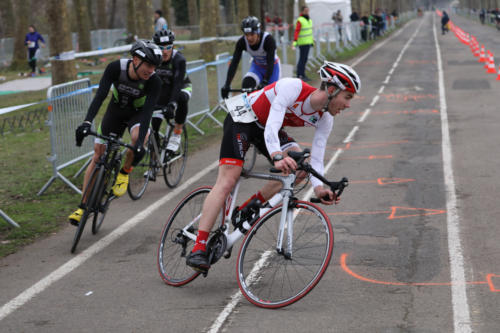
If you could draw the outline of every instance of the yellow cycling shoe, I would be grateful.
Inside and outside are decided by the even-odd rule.
[[[71,214],[68,218],[70,223],[75,226],[78,226],[79,223],[83,214],[84,214],[84,210],[81,208],[79,208]]]
[[[113,194],[117,197],[119,197],[123,195],[127,190],[128,185],[129,181],[129,176],[130,175],[119,172],[114,185],[112,188]]]

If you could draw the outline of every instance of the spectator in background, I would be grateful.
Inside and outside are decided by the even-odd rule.
[[[442,32],[443,36],[448,30],[448,26],[447,26],[449,21],[449,17],[446,11],[443,11],[442,18],[441,17]]]
[[[337,27],[340,39],[342,39],[342,31],[343,17],[341,12],[340,9],[337,12],[332,15],[332,19]]]
[[[306,82],[311,80],[305,75],[305,68],[307,60],[310,47],[314,44],[313,29],[313,23],[309,16],[309,9],[306,5],[301,8],[301,14],[297,19],[292,48],[294,51],[296,46],[300,47],[299,48],[299,60],[297,64],[297,77],[301,79]]]
[[[167,21],[163,16],[163,15],[162,11],[158,9],[158,10],[155,11],[154,16],[155,32],[157,31],[166,30],[168,29],[168,25]]]
[[[36,66],[37,58],[40,52],[39,49],[39,40],[41,46],[45,48],[45,42],[43,38],[36,30],[35,25],[29,25],[29,31],[26,35],[25,40],[25,44],[28,48],[28,63],[31,68],[31,76],[36,76]],[[43,72],[40,70],[40,74]]]
[[[481,22],[481,24],[485,24],[485,20],[486,12],[484,8],[483,7],[480,11],[479,17]]]
[[[355,22],[360,20],[360,18],[357,12],[355,11],[353,11],[350,16],[350,20],[351,22]]]

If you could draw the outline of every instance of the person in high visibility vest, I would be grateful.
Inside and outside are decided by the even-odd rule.
[[[299,48],[299,60],[297,64],[296,76],[304,81],[311,81],[305,74],[305,68],[307,60],[310,47],[314,44],[313,31],[313,23],[309,16],[309,9],[306,5],[301,8],[301,14],[298,18],[296,22],[296,26],[294,36],[294,40],[292,45],[292,49],[298,46]]]

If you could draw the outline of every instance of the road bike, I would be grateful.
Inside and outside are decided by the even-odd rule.
[[[174,119],[175,113],[165,113],[166,127],[158,132],[159,142],[156,141],[156,137],[152,128],[150,128],[150,133],[146,146],[146,155],[137,166],[134,167],[134,172],[130,174],[129,185],[127,189],[129,196],[134,200],[140,199],[146,190],[149,181],[156,181],[157,176],[160,175],[160,170],[162,170],[164,181],[169,188],[173,188],[178,185],[183,175],[186,165],[188,149],[188,134],[186,126],[183,126],[183,131],[181,137],[181,142],[177,151],[168,150],[167,146],[175,125]],[[157,110],[154,112],[162,112],[162,110]]]
[[[328,267],[333,251],[333,230],[330,220],[323,210],[315,204],[321,200],[314,198],[309,202],[299,200],[293,195],[296,177],[295,172],[286,176],[275,174],[281,171],[272,168],[270,173],[244,173],[227,199],[224,207],[216,221],[217,228],[211,232],[207,244],[208,260],[213,266],[221,257],[230,258],[235,242],[244,237],[243,242],[237,255],[237,278],[239,287],[244,296],[254,305],[265,308],[280,308],[298,301],[312,290],[320,280]],[[203,204],[212,187],[205,186],[196,189],[190,193],[178,204],[169,217],[163,229],[157,255],[157,265],[161,277],[166,284],[173,286],[183,286],[202,274],[207,277],[207,272],[203,273],[195,271],[186,265],[186,257],[191,251],[196,239],[199,221]],[[235,206],[242,179],[251,178],[278,181],[282,183],[282,190],[270,199],[264,207],[253,200],[242,209]],[[315,176],[330,187],[338,198],[349,182],[345,177],[337,182],[330,182],[313,169],[306,159],[311,155],[308,148],[301,152],[289,152],[289,155],[297,161],[298,169]],[[233,231],[228,231],[232,225]]]
[[[90,176],[88,184],[83,194],[81,204],[84,209],[84,213],[81,218],[74,236],[71,253],[74,253],[76,249],[88,219],[92,217],[92,233],[96,234],[100,228],[105,217],[110,204],[116,197],[112,192],[112,188],[115,183],[117,175],[120,170],[123,151],[119,148],[124,147],[134,149],[134,147],[129,144],[122,142],[116,134],[111,133],[108,137],[91,131],[88,134],[106,141],[106,148],[105,152],[98,160]]]

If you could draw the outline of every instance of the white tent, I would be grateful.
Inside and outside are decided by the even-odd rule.
[[[351,8],[351,0],[306,0],[306,4],[309,8],[310,12],[310,17],[312,20],[315,28],[319,28],[327,25],[331,26],[333,22],[332,17],[333,13],[340,9],[343,17],[343,22],[350,22]],[[298,9],[300,13],[300,8],[298,8]],[[299,16],[297,14],[295,17]]]

